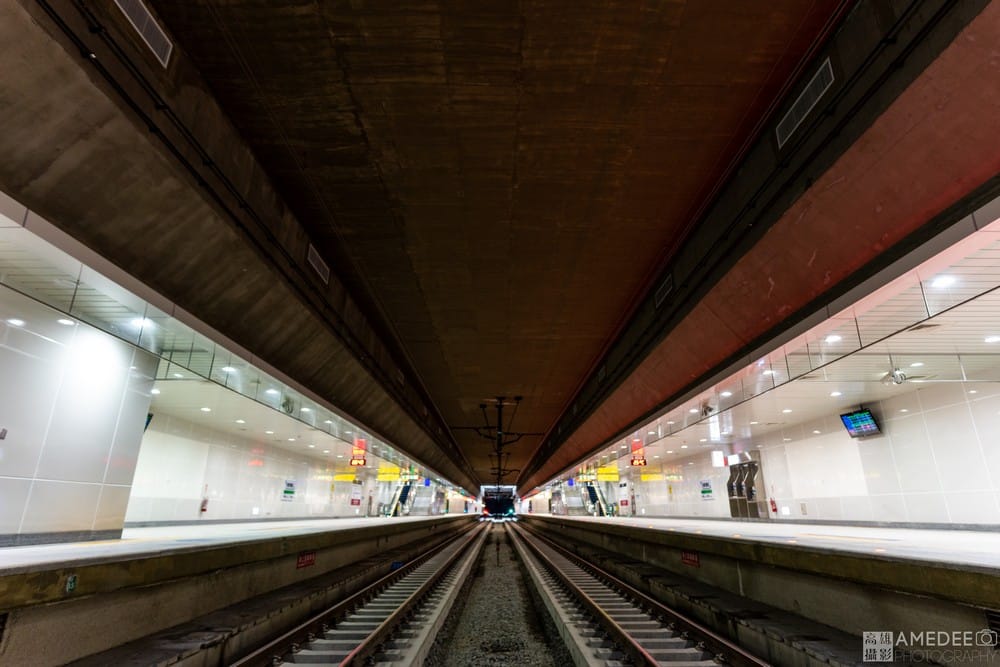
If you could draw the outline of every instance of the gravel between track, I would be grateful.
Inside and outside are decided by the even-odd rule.
[[[493,525],[470,587],[463,592],[464,606],[460,601],[425,665],[432,667],[545,667],[571,665],[573,661],[557,639],[552,646],[546,636],[546,628],[551,629],[551,621],[544,610],[536,610],[523,578],[521,566],[506,538],[503,525]]]

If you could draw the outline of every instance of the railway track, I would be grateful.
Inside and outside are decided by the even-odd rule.
[[[518,555],[527,585],[535,590],[559,635],[549,639],[564,643],[575,664],[588,666],[669,665],[676,667],[705,667],[722,664],[744,667],[762,667],[769,665],[707,629],[666,607],[548,540],[508,524],[482,524],[455,540],[438,547],[235,663],[239,667],[301,664],[324,665],[423,665],[455,602],[482,557],[484,567],[489,567],[489,560],[480,552],[491,531],[501,532]],[[504,664],[493,657],[484,657],[484,664]],[[489,619],[481,623],[483,634],[489,634]]]
[[[557,618],[557,626],[578,665],[603,665],[610,667],[626,664],[645,665],[670,665],[674,667],[706,667],[722,664],[743,667],[767,667],[770,663],[759,659],[689,618],[683,616],[567,550],[548,540],[508,526],[514,543],[524,562],[528,575],[544,594],[542,598],[551,615]]]

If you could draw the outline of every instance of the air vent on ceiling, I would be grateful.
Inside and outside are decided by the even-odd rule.
[[[822,64],[788,111],[778,124],[776,130],[776,134],[779,150],[794,133],[834,82],[834,76],[830,59],[828,57]]]
[[[658,309],[664,300],[673,290],[673,282],[672,273],[665,278],[656,291],[654,299],[654,309]]]
[[[919,331],[926,329],[938,327],[941,325],[933,323],[928,323],[926,324],[918,324],[906,330],[910,332]]]
[[[163,67],[167,67],[174,46],[167,35],[141,0],[115,0],[115,3],[135,29]]]
[[[307,257],[310,265],[317,273],[321,278],[325,284],[329,284],[330,273],[330,269],[317,250],[312,244],[309,244]]]

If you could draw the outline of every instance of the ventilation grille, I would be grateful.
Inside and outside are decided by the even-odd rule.
[[[115,0],[115,3],[132,25],[163,67],[167,67],[174,45],[141,0]]]
[[[658,309],[664,300],[674,289],[672,274],[667,276],[656,291],[654,299],[654,309]]]
[[[777,140],[779,149],[790,138],[834,82],[834,77],[831,62],[828,57],[820,66],[818,70],[792,105],[790,109],[778,124],[776,131]]]
[[[312,244],[309,244],[307,258],[310,265],[322,279],[324,284],[328,284],[330,276],[330,269],[317,250]]]

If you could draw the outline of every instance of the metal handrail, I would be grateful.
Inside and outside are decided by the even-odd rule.
[[[532,531],[533,536],[543,541],[549,546],[572,562],[610,585],[662,618],[666,618],[682,632],[696,635],[708,653],[724,656],[728,664],[738,667],[773,667],[772,664],[749,653],[741,647],[704,626],[674,610],[605,571],[539,533]],[[598,615],[601,619],[608,618],[618,631],[624,633],[602,609]],[[552,568],[559,577],[575,588],[557,568]],[[525,541],[536,553],[540,553],[537,546],[526,540]],[[628,645],[637,645],[634,639],[628,637]],[[580,591],[587,601],[594,604],[584,592]],[[649,664],[658,664],[654,659],[644,658],[653,661]]]

